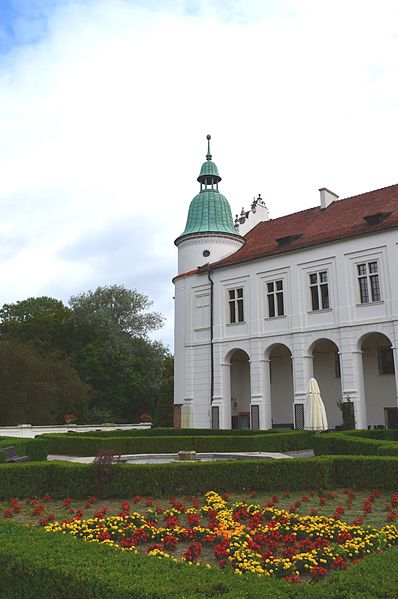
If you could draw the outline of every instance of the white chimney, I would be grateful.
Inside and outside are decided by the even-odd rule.
[[[320,195],[320,206],[322,210],[327,208],[333,201],[338,200],[339,196],[332,192],[326,188],[321,188],[319,189]]]

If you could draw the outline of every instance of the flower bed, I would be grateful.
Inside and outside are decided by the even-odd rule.
[[[205,496],[205,503],[202,507],[198,499],[192,497],[190,507],[172,498],[169,509],[153,505],[153,501],[147,501],[147,510],[145,514],[137,512],[129,502],[124,502],[118,515],[107,517],[103,510],[98,510],[93,518],[83,519],[74,513],[73,519],[45,523],[45,530],[49,532],[69,533],[86,541],[103,544],[125,551],[142,551],[157,557],[230,569],[240,575],[251,572],[261,576],[283,578],[293,583],[324,578],[330,570],[343,570],[370,554],[384,550],[398,543],[398,528],[393,524],[386,524],[381,529],[343,522],[340,518],[344,511],[343,506],[336,506],[333,518],[315,514],[303,516],[296,513],[297,506],[292,505],[289,511],[276,508],[277,498],[263,506],[243,501],[229,502],[227,493],[223,496],[210,490]]]

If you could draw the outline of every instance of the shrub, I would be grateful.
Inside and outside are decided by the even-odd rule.
[[[26,439],[7,437],[0,440],[0,463],[5,461],[5,454],[1,450],[2,447],[6,447],[11,445],[15,445],[18,457],[28,455],[31,461],[35,461],[46,460],[47,458],[49,441],[42,439],[32,439],[28,438]]]
[[[371,599],[395,597],[398,586],[398,551],[389,551],[369,556],[354,567],[331,574],[328,579],[319,584],[294,585],[282,580],[266,579],[247,574],[240,577],[229,571],[220,572],[214,568],[195,567],[141,554],[117,551],[102,545],[87,543],[65,535],[49,535],[39,529],[26,528],[9,522],[0,525],[0,592],[2,599],[49,597],[53,599],[105,599],[109,597],[113,599],[171,599],[221,597],[228,599],[241,599],[245,597],[252,599],[328,599],[332,597],[359,599]]]
[[[317,458],[253,460],[135,465],[117,464],[113,467],[111,478],[98,489],[95,464],[90,465],[62,462],[43,462],[0,465],[0,497],[40,496],[47,492],[55,498],[95,495],[105,498],[141,495],[162,496],[166,495],[202,493],[210,489],[221,491],[245,491],[255,488],[259,491],[298,490],[341,487],[367,488],[374,486],[386,489],[395,488],[398,477],[398,457],[377,457],[326,456]]]
[[[239,451],[244,452],[251,451],[280,452],[304,449],[311,446],[313,433],[304,431],[294,431],[286,433],[264,434],[246,435],[194,436],[185,431],[185,436],[143,436],[105,437],[101,436],[93,437],[89,436],[61,434],[55,435],[47,435],[43,437],[49,442],[49,453],[82,456],[95,456],[99,450],[111,450],[115,453],[120,454],[165,453],[176,453],[183,450],[193,450],[199,452],[224,452]]]

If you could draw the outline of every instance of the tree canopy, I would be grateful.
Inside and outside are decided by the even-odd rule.
[[[17,388],[11,385],[12,376],[25,381],[25,402],[18,393],[18,404],[30,418],[35,418],[39,413],[43,423],[52,422],[54,418],[62,421],[62,411],[69,405],[69,410],[77,414],[80,422],[88,421],[111,420],[121,422],[136,421],[143,412],[153,413],[169,353],[161,343],[149,340],[149,333],[161,327],[164,319],[159,313],[149,311],[152,303],[148,297],[138,291],[127,289],[123,286],[114,285],[102,287],[71,297],[67,307],[62,301],[48,297],[29,298],[12,304],[5,304],[0,310],[0,344],[4,353],[9,346],[17,363],[17,371],[7,377],[4,369],[0,371],[0,386],[7,381],[10,406]],[[37,377],[31,380],[42,381],[42,400],[38,402],[38,387],[34,385],[31,390],[27,389],[29,376],[28,364],[36,364]],[[21,412],[8,411],[7,420],[21,421]],[[72,395],[74,387],[79,406],[73,409]],[[37,405],[36,411],[28,410],[26,406],[32,402]],[[0,425],[5,417],[0,410]]]

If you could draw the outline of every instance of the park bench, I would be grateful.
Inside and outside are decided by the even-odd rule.
[[[15,444],[11,446],[5,447],[0,448],[5,454],[6,456],[6,460],[5,458],[6,463],[9,462],[20,462],[27,461],[30,459],[28,456],[24,456],[18,457],[16,448]]]

